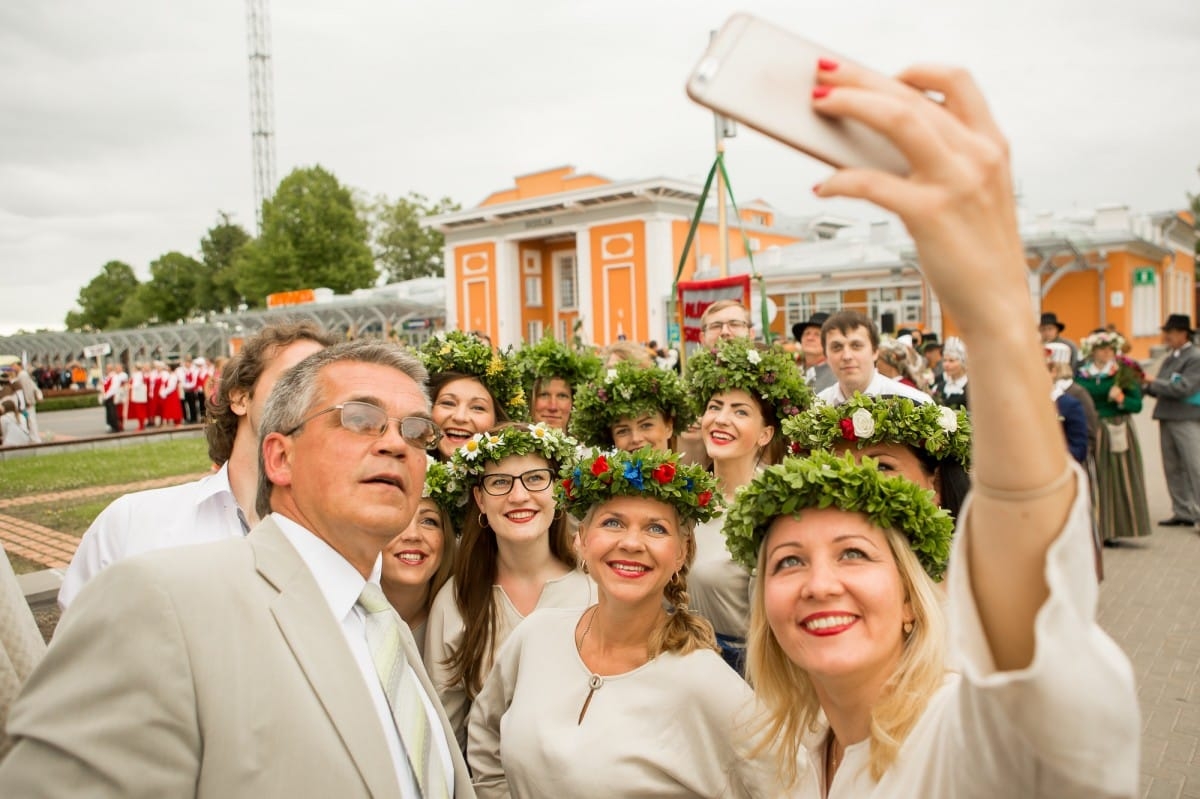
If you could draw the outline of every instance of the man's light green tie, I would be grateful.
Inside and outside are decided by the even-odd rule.
[[[433,745],[433,732],[422,697],[423,693],[416,677],[408,666],[401,643],[400,618],[377,585],[367,582],[357,602],[366,612],[366,637],[370,653],[423,799],[448,799],[450,795],[446,782],[446,776]]]

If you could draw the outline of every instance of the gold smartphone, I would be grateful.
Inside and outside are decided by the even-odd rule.
[[[885,137],[858,121],[828,118],[815,112],[810,104],[819,58],[829,58],[841,63],[851,63],[848,59],[752,15],[738,12],[722,25],[687,81],[687,93],[694,101],[835,167],[859,167],[872,168],[907,176],[910,167],[900,151]]]

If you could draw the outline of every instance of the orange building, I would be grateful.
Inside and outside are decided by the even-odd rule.
[[[602,346],[622,338],[639,342],[668,340],[667,310],[675,273],[702,187],[688,182],[665,178],[616,182],[565,166],[515,178],[515,186],[493,193],[476,207],[435,216],[426,221],[445,235],[447,327],[483,331],[500,347],[535,340],[551,333],[560,340],[570,339],[577,326],[584,341]],[[739,209],[752,251],[800,242],[801,235],[776,227],[776,214],[770,206],[758,200]],[[715,211],[711,211],[700,225],[681,279],[690,280],[696,271],[718,261]],[[729,237],[729,258],[740,258],[746,251],[736,229]]]

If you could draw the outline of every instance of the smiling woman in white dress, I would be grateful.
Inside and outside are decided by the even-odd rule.
[[[1126,657],[1095,623],[1096,593],[1086,477],[1065,452],[1039,340],[1032,325],[1012,321],[1034,318],[1004,142],[974,82],[961,70],[925,66],[908,69],[896,80],[870,74],[853,65],[824,61],[813,65],[820,84],[811,101],[820,113],[857,119],[889,136],[910,162],[906,178],[855,169],[836,172],[816,193],[872,200],[902,218],[913,238],[923,272],[972,353],[972,493],[960,515],[951,555],[949,519],[916,484],[879,473],[875,464],[823,454],[769,468],[748,484],[726,516],[727,543],[738,562],[756,569],[747,671],[764,708],[757,740],[775,755],[782,784],[791,795],[807,799],[1012,797],[1058,799],[1133,796],[1138,787],[1139,719],[1132,670]],[[949,553],[949,634],[934,580],[940,578]]]
[[[590,579],[576,568],[576,556],[564,513],[557,511],[551,486],[560,466],[574,461],[575,441],[544,425],[510,423],[474,437],[454,453],[451,464],[469,492],[462,535],[452,577],[435,598],[426,630],[426,666],[461,746],[465,747],[467,714],[472,700],[481,688],[502,643],[535,608],[586,608],[594,599],[595,591]]]
[[[509,638],[470,713],[468,756],[478,797],[579,798],[620,796],[689,797],[745,797],[761,795],[762,763],[742,758],[740,720],[749,717],[750,689],[719,657],[710,624],[687,609],[687,572],[696,552],[692,526],[716,512],[715,480],[698,466],[679,466],[678,455],[647,448],[631,453],[621,451],[595,456],[564,475],[557,490],[570,513],[581,520],[579,539],[583,564],[596,580],[599,603],[585,610],[537,611]]]

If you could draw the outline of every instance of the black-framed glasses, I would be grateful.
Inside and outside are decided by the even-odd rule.
[[[319,416],[336,411],[340,411],[340,425],[351,432],[378,437],[383,436],[392,421],[398,422],[401,436],[409,443],[426,450],[433,450],[444,436],[441,430],[429,417],[409,416],[401,418],[389,417],[383,408],[369,403],[357,401],[350,401],[321,410],[312,414],[284,434],[290,436],[310,421]]]
[[[719,332],[727,326],[732,333],[740,333],[748,330],[750,326],[747,322],[737,319],[726,321],[716,321],[708,323],[703,327],[705,331],[711,333]]]
[[[481,482],[484,491],[488,494],[494,496],[504,496],[510,494],[518,480],[528,492],[538,492],[546,490],[552,484],[554,477],[554,471],[549,468],[540,468],[527,471],[519,475],[512,475],[497,473],[484,475]]]

